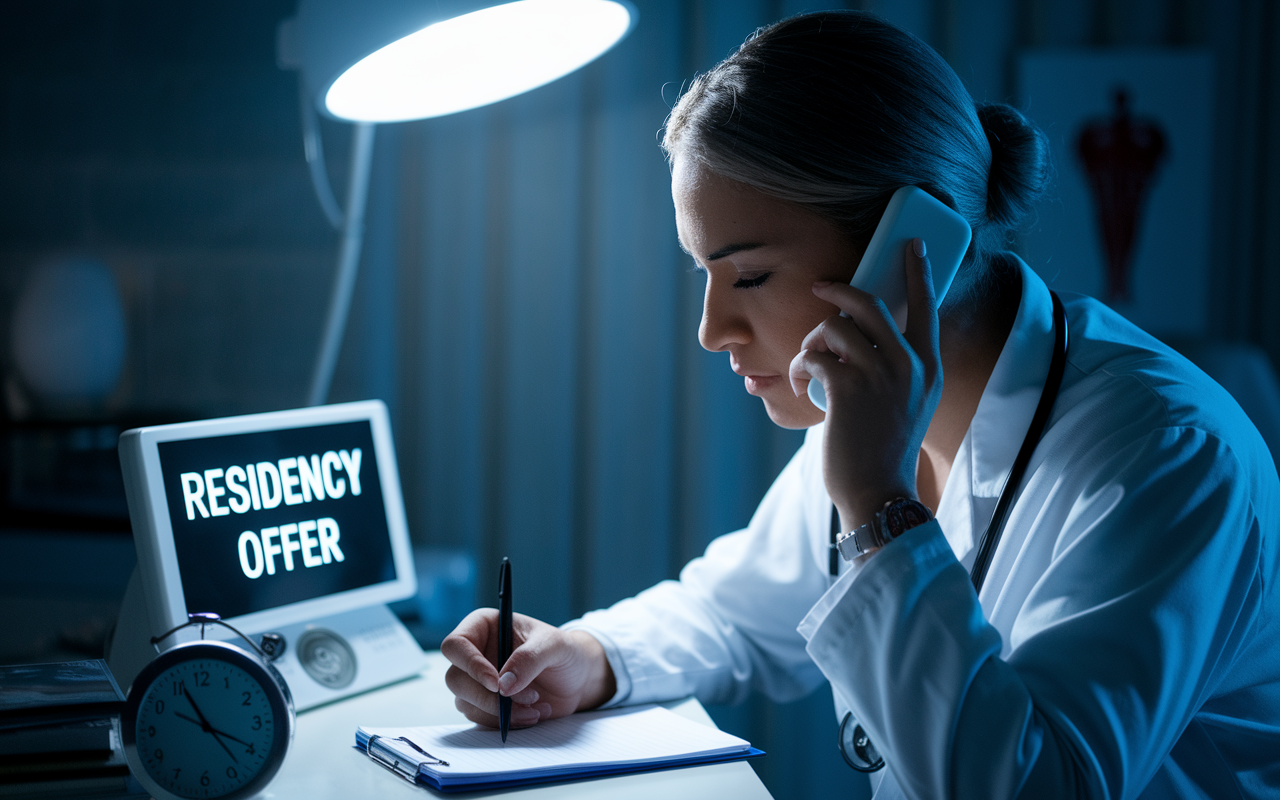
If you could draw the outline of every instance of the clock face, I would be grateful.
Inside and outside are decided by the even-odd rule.
[[[220,647],[208,643],[166,660],[174,648],[152,664],[160,669],[139,676],[146,682],[133,688],[143,690],[136,707],[136,719],[131,726],[135,771],[140,767],[155,785],[150,787],[180,798],[220,798],[253,793],[272,777],[283,759],[292,725],[278,698],[279,692],[264,669],[248,662],[247,657],[227,658]]]

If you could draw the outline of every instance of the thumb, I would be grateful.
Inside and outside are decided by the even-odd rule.
[[[499,671],[500,693],[505,696],[511,696],[525,689],[547,669],[561,662],[566,655],[567,645],[565,638],[558,629],[552,628],[550,632],[542,631],[532,634],[515,650]]]

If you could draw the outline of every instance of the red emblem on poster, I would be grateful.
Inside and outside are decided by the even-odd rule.
[[[1078,154],[1084,166],[1095,205],[1095,210],[1102,241],[1107,273],[1106,288],[1108,302],[1131,301],[1131,267],[1145,201],[1154,183],[1160,164],[1167,154],[1167,139],[1160,127],[1152,120],[1136,119],[1131,115],[1129,91],[1122,87],[1115,90],[1113,115],[1108,118],[1090,121],[1081,131],[1076,142]]]

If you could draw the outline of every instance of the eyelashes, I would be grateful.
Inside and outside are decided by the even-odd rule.
[[[765,272],[757,276],[749,278],[740,278],[733,284],[734,288],[745,289],[757,288],[763,285],[771,276],[772,272]]]
[[[764,285],[773,273],[771,272],[766,272],[750,277],[743,277],[736,280],[733,285],[733,288],[740,289],[753,289]],[[703,266],[695,265],[689,271],[701,274],[705,276],[708,272]]]

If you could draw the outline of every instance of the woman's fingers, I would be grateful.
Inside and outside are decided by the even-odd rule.
[[[445,679],[446,686],[455,696],[458,700],[466,703],[486,713],[496,715],[498,708],[498,694],[487,689],[462,670],[455,666],[451,666],[446,672]]]
[[[832,387],[830,381],[850,378],[856,375],[867,376],[898,372],[911,366],[907,340],[902,336],[884,303],[874,295],[845,284],[822,282],[814,284],[814,294],[840,307],[844,314],[827,318],[805,337],[800,351],[790,364],[789,377],[794,392],[798,396],[805,390],[807,380],[819,379],[829,394]],[[837,364],[843,364],[852,369],[840,370]]]
[[[445,676],[446,685],[455,696],[455,706],[468,720],[493,728],[499,727],[499,695],[486,689],[457,667],[450,667]],[[552,710],[549,704],[539,701],[538,693],[532,689],[527,689],[512,698],[512,708],[511,725],[518,728],[531,726],[552,715]]]
[[[522,641],[499,672],[499,682],[501,693],[519,702],[536,702],[537,698],[528,699],[529,686],[548,668],[562,664],[570,656],[568,639],[558,630],[528,617],[517,616],[515,631],[517,641]]]
[[[537,691],[528,686],[556,655],[556,651],[545,644],[546,637],[539,635],[536,621],[522,615],[515,615],[515,639],[517,646],[508,662],[500,668],[492,662],[497,659],[490,652],[492,643],[496,638],[497,612],[492,609],[480,609],[473,612],[442,642],[441,651],[453,666],[447,675],[451,675],[460,688],[469,689],[469,685],[462,680],[462,676],[489,693],[499,693],[512,698],[516,703],[533,704],[539,699]]]
[[[499,728],[496,699],[492,710],[473,705],[461,697],[455,697],[455,706],[468,720],[487,727]],[[536,724],[542,719],[550,716],[550,708],[544,704],[529,706],[513,703],[512,710],[511,725],[516,728],[529,727]]]
[[[879,297],[850,284],[825,282],[816,285],[815,294],[839,306],[843,312],[856,322],[858,326],[877,347],[889,345],[899,340],[899,329],[884,301]]]
[[[512,699],[512,726],[523,727],[577,710],[580,703],[582,677],[565,665],[575,663],[570,639],[559,629],[521,614],[513,615],[515,649],[500,669],[493,664],[497,660],[498,614],[494,609],[480,609],[469,615],[442,643],[441,650],[451,664],[445,676],[446,687],[455,695],[455,706],[471,721],[496,727],[500,694]]]
[[[810,344],[811,339],[816,346],[819,337],[825,340],[827,347],[843,357],[863,348],[865,342],[872,349],[888,347],[901,342],[901,336],[886,306],[878,297],[848,284],[823,281],[814,284],[813,291],[816,296],[839,307],[845,317],[829,317],[807,336],[802,348],[821,349]]]
[[[496,693],[499,689],[499,673],[486,653],[497,638],[498,613],[493,609],[478,609],[467,616],[441,643],[441,652],[453,666],[489,691]]]
[[[906,277],[908,304],[907,329],[904,333],[906,341],[924,362],[929,380],[934,377],[939,358],[937,302],[932,277],[931,263],[927,255],[927,244],[922,238],[916,238],[908,246],[906,256]]]

